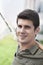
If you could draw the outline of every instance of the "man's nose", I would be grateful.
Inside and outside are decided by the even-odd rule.
[[[23,26],[21,29],[22,34],[24,31],[25,33],[25,28]]]

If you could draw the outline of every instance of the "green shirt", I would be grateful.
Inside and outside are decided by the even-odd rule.
[[[33,46],[29,49],[24,50],[22,51],[18,50],[15,55],[15,57],[12,65],[43,65],[43,50],[40,49],[37,45],[37,44]]]

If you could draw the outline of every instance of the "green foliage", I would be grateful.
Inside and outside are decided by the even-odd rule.
[[[0,41],[0,65],[11,65],[14,55],[15,49],[16,51],[17,44],[18,43],[14,40],[12,35],[9,35],[5,37],[1,40]]]
[[[39,41],[42,43],[40,44],[43,44],[43,40]]]

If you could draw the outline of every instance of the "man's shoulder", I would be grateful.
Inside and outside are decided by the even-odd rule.
[[[36,43],[41,50],[43,51],[43,44],[39,43],[41,42],[36,41]]]
[[[42,52],[43,50],[43,44],[39,43],[38,45],[41,50]]]
[[[37,46],[38,44],[38,48],[39,48],[37,53],[40,55],[43,55],[43,44],[42,44],[37,41],[36,42]]]

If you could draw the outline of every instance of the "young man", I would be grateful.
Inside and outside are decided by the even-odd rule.
[[[12,65],[43,65],[43,51],[40,47],[39,42],[35,40],[36,35],[38,34],[40,29],[39,26],[40,22],[39,21],[39,16],[37,12],[33,10],[27,9],[25,10],[20,13],[19,14],[17,17],[17,27],[16,32],[18,44],[18,48],[16,54],[15,52],[15,57]]]

